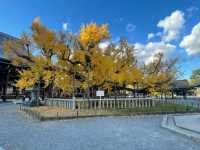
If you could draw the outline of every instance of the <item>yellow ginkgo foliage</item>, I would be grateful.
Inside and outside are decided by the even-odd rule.
[[[79,35],[79,39],[82,45],[86,46],[90,43],[95,44],[101,42],[101,41],[109,38],[108,26],[106,24],[100,25],[99,26],[95,23],[90,23],[92,24],[84,25],[81,29]]]
[[[33,21],[32,26],[32,38],[37,47],[41,49],[41,53],[42,52],[44,56],[48,57],[48,58],[52,56],[54,51],[53,51],[55,47],[56,43],[56,33],[54,31],[50,30],[41,24],[40,20],[41,19],[37,18]]]
[[[17,81],[15,85],[17,85],[15,86],[21,89],[24,89],[33,87],[37,81],[37,79],[32,71],[28,70],[24,70],[19,72],[20,74],[20,79],[18,80]]]
[[[93,57],[92,62],[91,62],[93,67],[92,71],[93,85],[100,85],[106,81],[111,81],[111,80],[113,73],[113,62],[111,57],[102,55],[98,53],[95,53]]]
[[[43,76],[42,77],[44,81],[44,86],[46,87],[52,83],[53,81],[54,73],[53,72],[48,70],[44,70],[43,72]]]
[[[65,72],[59,71],[58,70],[55,74],[55,81],[54,79],[55,87],[56,87],[66,92],[72,92],[73,88],[72,85],[72,81],[69,75],[68,76]]]

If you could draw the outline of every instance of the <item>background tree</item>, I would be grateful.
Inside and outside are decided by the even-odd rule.
[[[170,84],[176,79],[177,71],[176,65],[177,59],[177,58],[172,59],[170,60],[166,60],[165,61],[164,56],[162,53],[158,53],[157,55],[156,53],[154,60],[148,64],[144,67],[145,81],[145,86],[151,94],[156,96],[159,95],[167,94],[170,90]]]
[[[196,69],[192,71],[192,74],[190,80],[191,85],[192,84],[196,84],[200,83],[200,69]]]

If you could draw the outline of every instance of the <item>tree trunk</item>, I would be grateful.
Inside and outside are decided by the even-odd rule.
[[[115,97],[115,101],[117,98],[117,92],[116,83],[114,83],[115,87],[114,91]]]
[[[174,99],[174,94],[172,90],[171,95],[172,93],[172,99]]]

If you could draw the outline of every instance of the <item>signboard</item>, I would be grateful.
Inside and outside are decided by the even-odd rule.
[[[104,91],[99,91],[101,90],[97,91],[96,92],[96,96],[102,97],[103,95],[104,97]]]

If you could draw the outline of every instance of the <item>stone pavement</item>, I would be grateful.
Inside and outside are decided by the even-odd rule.
[[[122,117],[110,117],[77,119],[73,120],[40,122],[23,115],[23,113],[17,111],[16,105],[11,103],[0,103],[0,146],[6,150],[117,150],[115,149],[124,150],[193,150],[199,150],[200,143],[179,134],[175,134],[165,129],[160,126],[163,116],[144,116]]]

